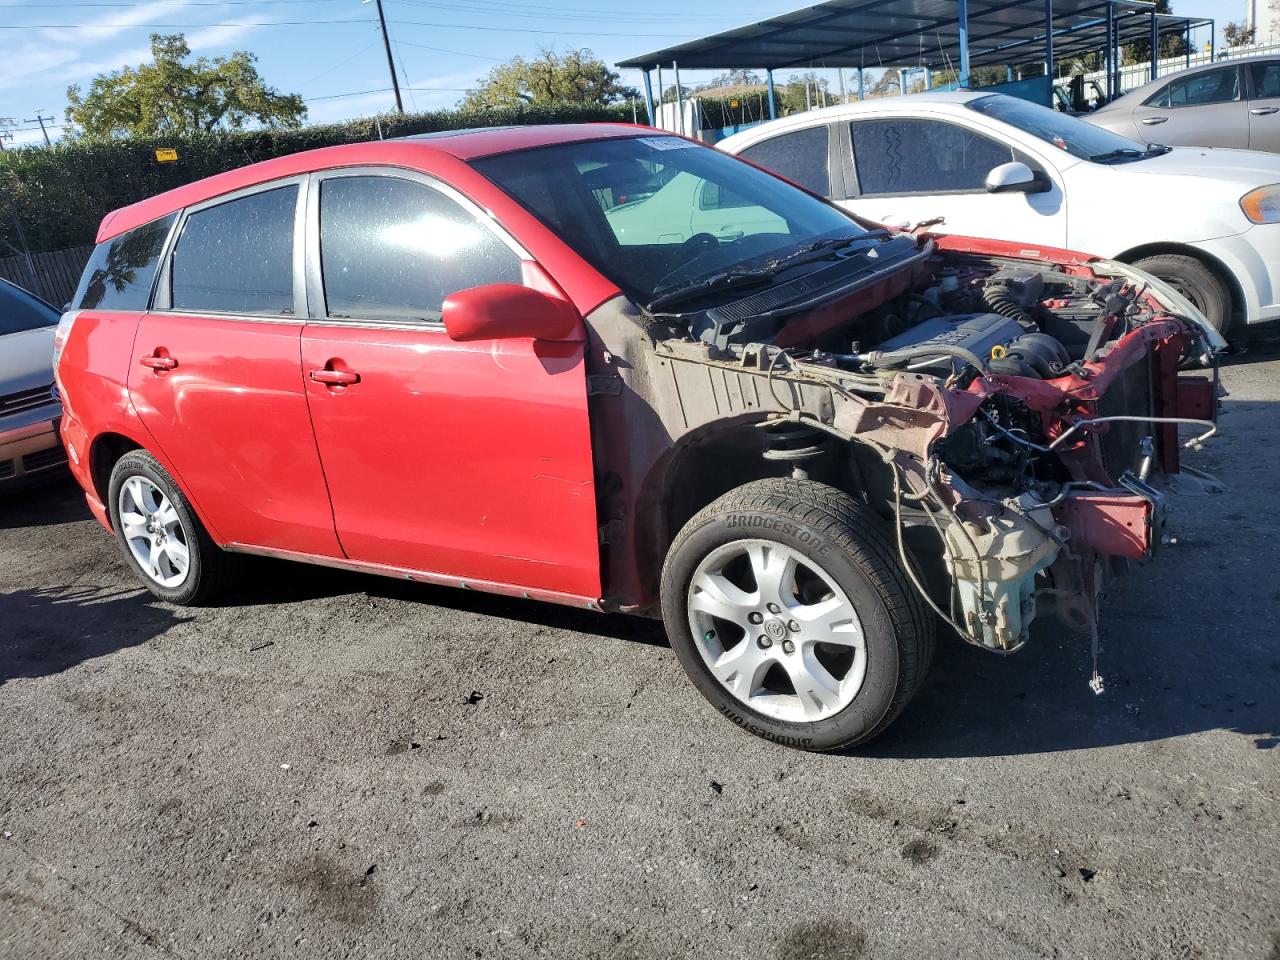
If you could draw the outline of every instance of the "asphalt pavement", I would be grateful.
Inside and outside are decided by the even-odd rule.
[[[884,737],[856,753],[812,756],[758,740],[730,725],[692,690],[656,623],[263,560],[222,607],[189,611],[154,602],[137,584],[70,482],[0,500],[0,957],[275,958],[383,957],[734,958],[1070,958],[1192,960],[1280,960],[1280,593],[1276,575],[1280,461],[1280,345],[1262,342],[1227,365],[1223,437],[1186,461],[1221,477],[1229,492],[1214,497],[1190,486],[1174,499],[1178,543],[1116,585],[1104,608],[1101,697],[1089,691],[1089,644],[1042,620],[1027,651],[1001,660],[944,637],[925,689]]]

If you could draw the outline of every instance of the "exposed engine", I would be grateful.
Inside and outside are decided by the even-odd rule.
[[[1169,416],[1176,404],[1158,394],[1184,353],[1209,357],[1214,350],[1195,325],[1178,319],[1151,289],[1153,281],[1113,264],[1080,268],[1033,260],[937,255],[913,262],[909,282],[891,289],[861,257],[821,265],[809,275],[685,318],[709,358],[765,372],[773,400],[779,398],[777,381],[828,385],[834,392],[835,414],[823,425],[804,411],[804,389],[792,394],[788,419],[847,436],[890,466],[894,489],[890,492],[904,565],[911,570],[902,536],[908,526],[934,531],[951,581],[951,598],[938,612],[969,642],[1006,653],[1023,645],[1039,599],[1056,598],[1057,612],[1079,629],[1095,632],[1099,556],[1145,557],[1159,537],[1164,502],[1148,479],[1158,458],[1176,468],[1177,422],[1214,426],[1209,419]],[[820,451],[802,440],[795,449],[769,450],[767,457],[793,460],[797,474],[809,469],[794,450]]]

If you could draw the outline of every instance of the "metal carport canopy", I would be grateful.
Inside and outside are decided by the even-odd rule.
[[[771,70],[816,67],[911,67],[958,68],[965,59],[970,66],[1019,64],[1046,60],[1048,56],[1104,46],[1108,10],[1111,6],[1120,42],[1148,36],[1155,5],[1137,0],[830,0],[824,3],[622,61],[617,66],[647,69],[675,62],[683,69],[728,69],[754,67]],[[967,58],[963,56],[962,19],[967,20]],[[1159,18],[1185,24],[1184,18]],[[1054,27],[1046,29],[1050,10]]]

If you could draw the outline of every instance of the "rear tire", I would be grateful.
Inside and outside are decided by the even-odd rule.
[[[231,579],[237,558],[221,550],[211,539],[184,495],[157,460],[144,450],[132,450],[114,465],[109,479],[108,508],[113,529],[126,560],[155,597],[176,605],[192,606],[206,604],[218,594]]]
[[[1232,297],[1226,284],[1204,262],[1193,256],[1167,254],[1149,257],[1133,262],[1134,266],[1168,283],[1189,300],[1205,316],[1218,332],[1225,334],[1230,324],[1232,313]]]
[[[921,686],[933,653],[934,621],[908,582],[883,520],[836,488],[806,480],[772,479],[752,482],[727,493],[694,516],[678,534],[668,554],[662,577],[662,609],[668,635],[680,662],[699,691],[726,717],[756,736],[808,750],[834,750],[870,741],[890,725]]]

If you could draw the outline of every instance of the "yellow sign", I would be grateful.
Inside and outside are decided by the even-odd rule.
[[[737,99],[730,99],[730,108],[735,109],[739,108],[741,102]]]
[[[173,162],[178,160],[178,151],[174,148],[159,148],[155,150],[155,157],[158,162]]]

